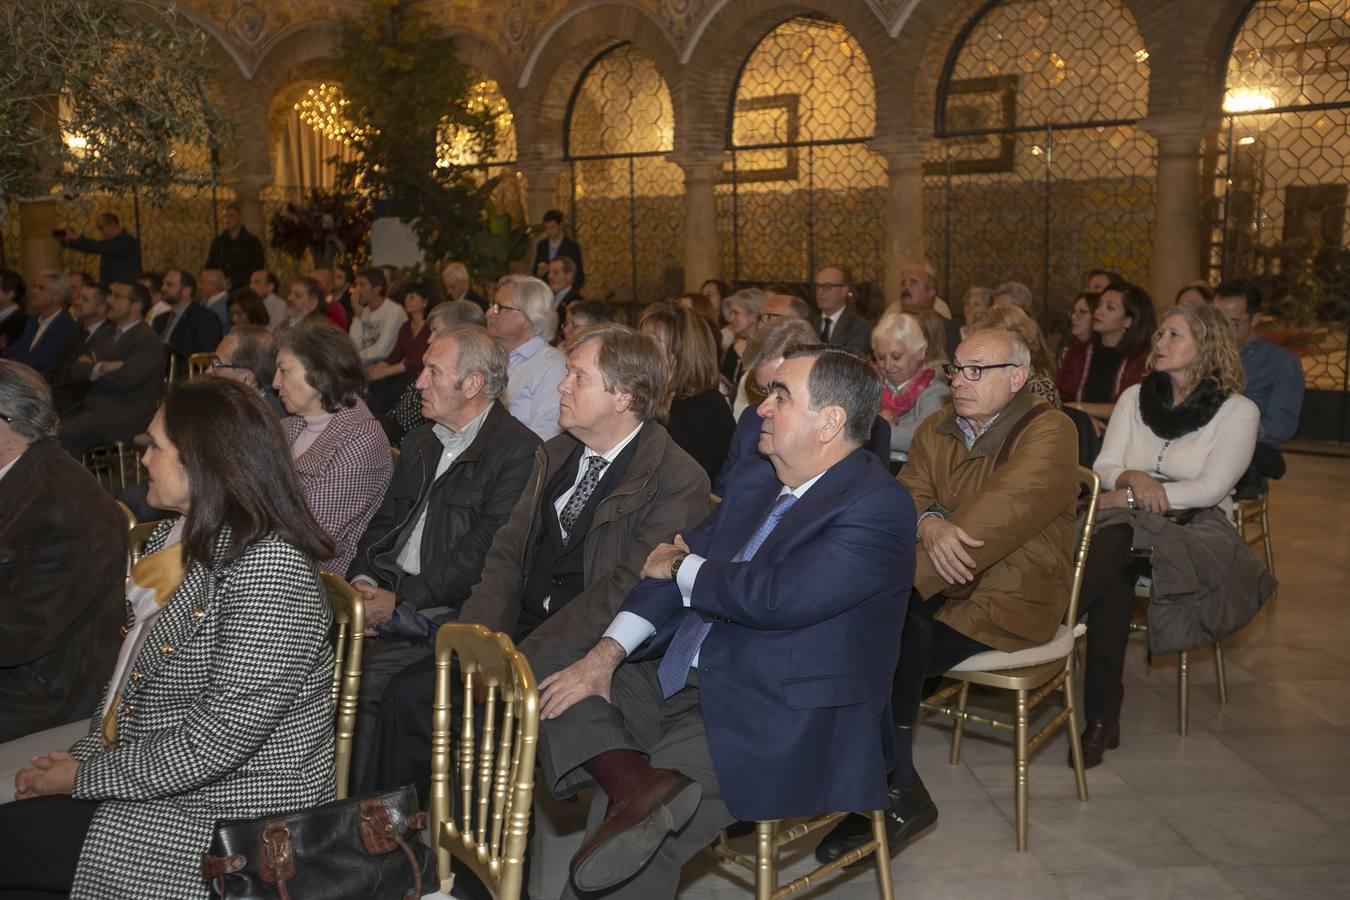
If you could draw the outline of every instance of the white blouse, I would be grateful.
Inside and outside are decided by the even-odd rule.
[[[1120,475],[1127,470],[1142,471],[1162,481],[1170,504],[1179,509],[1218,507],[1231,511],[1230,493],[1251,462],[1255,447],[1260,417],[1256,405],[1240,394],[1230,396],[1205,427],[1174,440],[1163,440],[1144,424],[1139,408],[1140,385],[1125,389],[1118,400],[1103,439],[1103,445],[1094,467],[1102,482],[1102,490],[1113,490]]]

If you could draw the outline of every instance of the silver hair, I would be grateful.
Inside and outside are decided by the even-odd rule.
[[[910,352],[926,353],[928,348],[928,340],[922,325],[917,317],[907,313],[887,311],[872,330],[872,337],[892,337]]]
[[[58,271],[43,271],[41,276],[48,281],[48,288],[60,298],[63,305],[69,301],[73,288],[70,278]]]
[[[1038,315],[1035,298],[1030,288],[1021,282],[1011,281],[1000,284],[993,292],[995,297],[1005,294],[1013,300],[1014,305],[1019,306],[1034,318]]]
[[[513,285],[512,302],[530,322],[535,333],[546,341],[552,341],[557,331],[558,317],[554,305],[554,295],[552,290],[546,283],[535,277],[518,275],[507,275],[500,279],[499,285]]]
[[[437,335],[457,325],[468,325],[485,326],[486,320],[482,310],[472,301],[461,299],[441,303],[432,308],[427,315],[427,324],[433,336]]]
[[[450,275],[468,280],[468,272],[466,266],[460,262],[451,262],[444,267],[442,271],[442,276]]]
[[[507,362],[509,356],[484,327],[471,324],[457,324],[431,338],[431,345],[452,339],[457,343],[459,351],[456,372],[457,383],[461,385],[465,378],[476,373],[484,376],[484,394],[491,400],[497,399],[506,389],[508,382]]]
[[[735,292],[724,298],[722,302],[722,313],[724,317],[729,317],[729,311],[733,305],[752,315],[758,315],[766,293],[760,288],[747,288]]]
[[[50,389],[44,379],[28,366],[9,360],[0,360],[0,415],[9,420],[9,426],[15,433],[31,442],[57,436],[59,420],[54,408]]]

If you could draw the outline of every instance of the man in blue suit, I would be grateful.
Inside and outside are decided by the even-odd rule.
[[[682,865],[735,819],[772,819],[884,808],[894,737],[888,697],[914,568],[915,512],[909,494],[863,446],[879,407],[881,384],[871,367],[850,352],[811,344],[790,353],[774,375],[769,396],[759,408],[764,420],[758,455],[744,461],[718,510],[687,537],[653,549],[637,584],[599,643],[587,652],[555,646],[537,650],[530,661],[542,678],[540,758],[548,785],[560,797],[597,782],[601,789],[591,809],[587,840],[572,861],[571,890],[637,898],[673,897]]]
[[[58,272],[43,272],[27,295],[26,306],[30,317],[18,339],[3,351],[6,358],[28,365],[50,380],[55,375],[77,326],[66,308],[72,289],[70,281]]]

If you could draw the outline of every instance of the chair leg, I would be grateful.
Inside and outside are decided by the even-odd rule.
[[[958,710],[962,715],[955,718],[953,735],[949,761],[950,765],[958,765],[960,757],[960,747],[965,724],[964,715],[966,711],[970,686],[970,682],[963,682],[958,701]]]
[[[1065,707],[1068,714],[1067,726],[1069,730],[1069,737],[1071,753],[1075,774],[1078,798],[1084,802],[1089,800],[1082,754],[1079,720],[1073,694],[1074,686],[1074,675],[1072,657],[1069,662],[1069,670],[1062,687]]]
[[[878,848],[875,852],[874,857],[877,873],[879,891],[881,900],[894,900],[892,877],[890,866],[890,855],[884,810],[876,810],[870,814],[873,830],[873,835],[878,844]]]
[[[756,860],[755,893],[756,900],[771,900],[777,888],[777,859],[773,841],[776,830],[776,820],[756,822]]]
[[[1275,572],[1273,556],[1273,545],[1269,519],[1268,493],[1261,498],[1259,511],[1260,521],[1266,565],[1269,572],[1274,576]]]
[[[1016,701],[1015,742],[1015,795],[1017,850],[1023,853],[1027,848],[1028,814],[1028,785],[1027,781],[1028,753],[1028,721],[1027,690],[1018,690]]]
[[[1178,657],[1178,729],[1180,736],[1185,737],[1188,733],[1189,691],[1188,652],[1182,651]]]
[[[1226,682],[1226,672],[1221,645],[1217,640],[1213,645],[1216,674],[1216,678],[1220,703],[1223,704],[1228,704],[1228,694]]]

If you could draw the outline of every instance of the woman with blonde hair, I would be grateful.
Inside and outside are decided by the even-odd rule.
[[[654,338],[665,351],[670,373],[666,403],[669,410],[667,429],[672,439],[708,472],[709,480],[714,479],[727,454],[736,423],[722,394],[713,326],[691,309],[672,303],[654,303],[644,309],[639,319],[638,331]]]
[[[1062,409],[1061,397],[1054,381],[1055,371],[1054,363],[1045,347],[1041,330],[1038,325],[1022,307],[1009,305],[991,307],[976,314],[967,329],[967,335],[986,330],[1002,330],[1017,334],[1031,351],[1031,375],[1026,384],[1031,392],[1044,398],[1057,409]]]
[[[1126,516],[1112,510],[1140,511],[1163,516],[1197,513],[1215,507],[1226,517],[1231,511],[1230,494],[1253,458],[1260,417],[1257,407],[1242,394],[1245,381],[1232,327],[1222,312],[1212,305],[1196,307],[1179,306],[1169,309],[1156,333],[1143,382],[1122,391],[1093,469],[1100,475],[1102,515],[1092,541],[1081,592],[1080,615],[1088,624],[1085,685],[1086,726],[1082,746],[1085,767],[1100,764],[1104,750],[1119,746],[1123,667],[1137,579],[1150,568],[1135,552],[1133,513]]]
[[[916,429],[930,415],[942,409],[951,395],[949,387],[938,377],[935,368],[928,363],[929,340],[918,318],[912,314],[892,311],[884,314],[872,331],[871,344],[876,370],[883,380],[883,393],[879,415],[891,425],[890,449],[894,452],[907,452]]]

